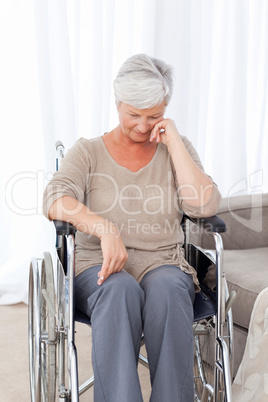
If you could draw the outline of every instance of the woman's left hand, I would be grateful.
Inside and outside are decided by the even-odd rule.
[[[151,132],[150,140],[151,142],[156,141],[157,143],[161,142],[167,146],[169,150],[170,149],[177,143],[181,141],[182,141],[181,138],[174,121],[170,119],[163,119],[155,125]]]
[[[210,199],[214,188],[212,180],[207,176],[203,170],[198,167],[192,158],[187,149],[177,129],[174,121],[170,119],[164,119],[155,124],[155,125],[151,132],[150,141],[155,141],[159,144],[161,142],[166,145],[169,153],[173,162],[176,173],[180,198],[185,200],[189,205],[198,207],[206,205]]]

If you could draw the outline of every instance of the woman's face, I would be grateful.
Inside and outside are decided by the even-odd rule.
[[[154,127],[156,123],[160,122],[164,118],[165,106],[164,101],[163,103],[152,108],[148,109],[137,109],[129,105],[124,103],[120,103],[118,107],[119,119],[121,132],[132,142],[141,142],[148,141],[150,138],[151,132]]]

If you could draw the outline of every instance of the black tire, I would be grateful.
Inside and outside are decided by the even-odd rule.
[[[28,330],[29,352],[30,385],[30,389],[31,399],[32,402],[41,402],[41,330],[40,297],[40,279],[38,263],[37,259],[33,258],[30,264],[29,279],[28,311]]]
[[[42,402],[55,402],[56,380],[56,328],[55,315],[56,311],[55,306],[55,294],[54,281],[53,266],[51,256],[49,253],[45,252],[43,256],[41,280],[41,332],[42,336],[41,349],[41,384]]]
[[[55,307],[56,309],[53,269],[52,260],[49,253],[44,253],[41,266],[40,267],[36,258],[32,259],[30,266],[29,279],[28,329],[29,347],[30,385],[31,402],[55,402],[57,361],[56,360],[56,338],[55,315]]]

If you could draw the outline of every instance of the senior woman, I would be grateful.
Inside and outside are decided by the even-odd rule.
[[[93,139],[80,139],[67,153],[60,168],[46,188],[44,196],[44,213],[51,220],[62,220],[70,222],[77,228],[76,241],[76,262],[75,299],[76,307],[89,316],[92,324],[92,359],[95,379],[94,396],[96,402],[138,402],[143,400],[137,370],[140,338],[143,331],[148,357],[152,389],[150,402],[193,402],[193,338],[192,334],[193,304],[198,285],[195,271],[184,259],[182,247],[183,235],[180,224],[183,211],[194,217],[209,216],[216,213],[221,198],[217,187],[204,171],[198,156],[188,139],[180,135],[173,121],[164,117],[173,90],[172,68],[160,60],[141,54],[130,58],[123,64],[114,82],[114,90],[119,119],[119,125],[111,131]]]

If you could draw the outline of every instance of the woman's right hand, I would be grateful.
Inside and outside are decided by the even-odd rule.
[[[103,262],[102,267],[98,274],[98,285],[102,285],[102,284],[111,274],[119,272],[123,269],[128,257],[128,254],[124,244],[117,228],[113,223],[106,221],[105,229],[103,231],[100,236],[100,239],[103,256]]]
[[[97,236],[100,240],[103,256],[103,262],[102,267],[98,274],[99,278],[97,283],[100,285],[113,273],[119,272],[123,269],[128,257],[127,251],[115,224],[96,214],[83,204],[74,198],[69,196],[64,196],[57,199],[50,208],[49,213],[49,218],[52,220],[61,220],[71,223],[78,230],[85,233]]]

